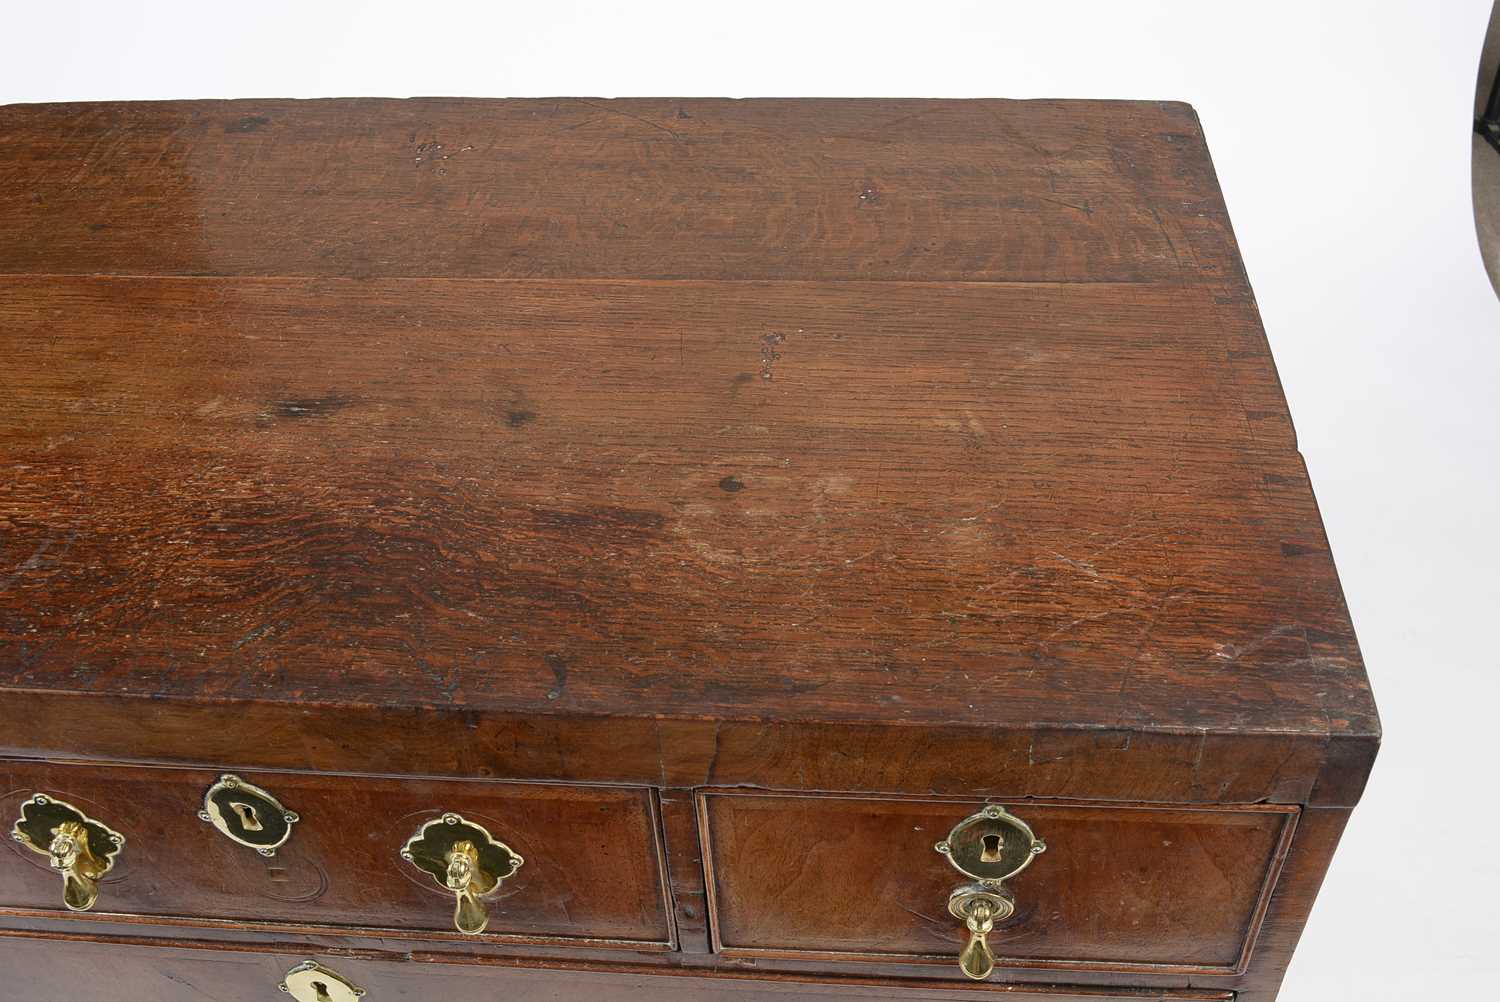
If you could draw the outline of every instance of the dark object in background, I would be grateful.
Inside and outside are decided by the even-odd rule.
[[[1496,151],[1500,153],[1500,73],[1497,74],[1490,88],[1489,95],[1483,113],[1475,120],[1475,131],[1487,140]]]

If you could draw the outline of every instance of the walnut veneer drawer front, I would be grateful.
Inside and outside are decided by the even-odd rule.
[[[101,880],[91,914],[185,919],[192,923],[253,922],[292,927],[419,931],[427,938],[463,938],[454,925],[455,895],[400,855],[405,843],[425,824],[451,813],[486,830],[523,860],[512,876],[480,900],[489,918],[484,936],[568,941],[628,941],[634,948],[667,949],[670,936],[652,796],[649,791],[489,782],[414,780],[245,772],[242,779],[263,788],[297,816],[286,842],[269,857],[230,839],[200,818],[205,794],[221,775],[206,771],[0,762],[0,807],[7,829],[35,793],[68,803],[125,838],[124,845]],[[63,910],[63,883],[45,855],[7,838],[0,857],[0,910]]]
[[[320,978],[330,1002],[353,1002],[340,982],[362,991],[361,1002],[496,1002],[554,1002],[577,999],[606,1002],[713,1002],[727,998],[743,1002],[790,1002],[852,998],[939,1002],[1002,996],[1011,1002],[1230,1002],[1232,993],[1218,991],[1043,985],[952,985],[922,979],[894,982],[864,977],[827,977],[741,970],[710,977],[707,972],[638,965],[549,964],[537,962],[452,963],[430,956],[405,959],[297,954],[275,950],[191,949],[85,942],[45,942],[0,937],[0,978],[10,997],[43,1000],[66,998],[73,1002],[258,1002],[289,998],[276,990],[291,970],[313,961],[323,969],[304,976],[304,981]],[[317,1001],[316,988],[307,997]]]
[[[1200,809],[1023,803],[1008,806],[1045,841],[1046,851],[1005,885],[1015,896],[1015,914],[996,924],[989,940],[1001,966],[1091,970],[1181,969],[1226,975],[1243,967],[1296,819],[1296,809],[1276,806]],[[948,913],[948,895],[965,880],[933,847],[978,806],[971,802],[709,793],[699,800],[709,846],[716,938],[725,954],[953,962],[965,940],[963,924]]]

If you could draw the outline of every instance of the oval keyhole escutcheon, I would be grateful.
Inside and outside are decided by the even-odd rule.
[[[292,825],[300,819],[297,814],[284,808],[278,800],[267,791],[230,774],[224,774],[207,792],[198,816],[232,841],[252,848],[264,856],[270,857],[289,839]]]

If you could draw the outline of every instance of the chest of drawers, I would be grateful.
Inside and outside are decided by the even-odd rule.
[[[1379,724],[1312,493],[1196,117],[1187,105],[1121,102],[432,99],[68,105],[0,107],[0,808],[12,837],[0,852],[0,977],[40,998],[252,1000],[280,987],[296,1000],[813,998],[1269,1001],[1376,754]]]

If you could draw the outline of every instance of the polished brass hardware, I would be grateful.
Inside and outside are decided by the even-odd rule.
[[[253,848],[263,856],[270,857],[289,839],[292,825],[300,819],[296,813],[285,809],[276,798],[266,791],[231,774],[224,774],[207,792],[198,817],[238,844]]]
[[[424,824],[401,850],[401,856],[431,876],[441,886],[453,892],[456,898],[454,920],[457,930],[467,934],[479,934],[488,924],[488,913],[480,898],[497,890],[502,882],[516,873],[525,860],[479,825],[451,812]]]
[[[297,1002],[351,1002],[365,995],[365,989],[356,986],[335,972],[312,961],[307,961],[290,970],[278,987],[281,991],[290,995]]]
[[[12,838],[39,853],[50,856],[51,867],[61,872],[64,883],[64,904],[69,910],[84,911],[91,909],[98,897],[98,882],[112,867],[125,842],[124,837],[63,801],[38,793],[29,798],[22,807],[22,816],[14,823]]]
[[[987,978],[995,966],[995,957],[986,940],[995,923],[1004,920],[1015,912],[1014,898],[1005,888],[991,888],[981,884],[967,884],[956,888],[950,895],[948,906],[950,914],[964,922],[970,936],[959,957],[960,968],[970,979],[981,980]]]
[[[995,925],[1015,913],[1014,897],[1002,883],[1024,870],[1047,846],[1027,824],[998,805],[987,805],[984,809],[958,823],[944,840],[933,847],[972,882],[959,886],[950,894],[948,905],[949,913],[964,922],[969,937],[960,954],[959,965],[964,974],[974,980],[986,979],[995,967],[995,956],[987,940]]]

